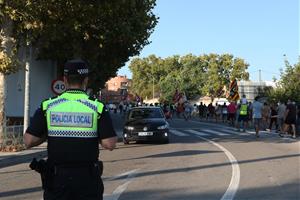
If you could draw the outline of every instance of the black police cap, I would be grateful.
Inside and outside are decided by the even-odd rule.
[[[87,64],[82,60],[69,60],[71,61],[67,61],[64,67],[64,75],[67,76],[72,75],[76,75],[87,76],[89,72],[89,70]]]

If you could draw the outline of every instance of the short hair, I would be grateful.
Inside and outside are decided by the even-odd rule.
[[[76,75],[68,75],[70,76],[65,76],[67,80],[68,84],[73,85],[82,85],[84,81],[84,79],[88,76]]]
[[[255,101],[258,101],[259,100],[259,96],[256,96],[255,99]]]

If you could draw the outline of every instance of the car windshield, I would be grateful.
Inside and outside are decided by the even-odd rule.
[[[131,120],[143,118],[164,118],[164,117],[160,109],[156,108],[158,109],[134,109],[130,111],[128,119]]]

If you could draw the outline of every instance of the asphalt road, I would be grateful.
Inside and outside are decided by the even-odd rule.
[[[300,199],[300,141],[287,138],[280,138],[274,133],[261,132],[261,137],[257,139],[251,131],[244,133],[236,132],[233,128],[213,123],[205,123],[194,121],[186,121],[179,119],[170,120],[171,131],[169,144],[137,143],[126,145],[118,142],[118,148],[113,151],[101,150],[100,157],[104,164],[104,171],[103,178],[105,186],[105,200],[148,200],[161,199],[168,200],[229,199],[235,199],[242,200],[246,199],[279,200]],[[28,161],[24,160],[23,162],[0,167],[0,199],[42,199],[39,176],[28,169]],[[122,128],[122,120],[117,114],[112,117],[117,131],[120,135]]]

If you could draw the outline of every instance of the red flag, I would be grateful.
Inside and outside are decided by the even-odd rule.
[[[179,93],[177,88],[173,96],[173,102],[177,102],[178,101]]]
[[[229,100],[233,100],[234,101],[239,99],[238,87],[236,79],[235,79],[230,83],[229,90],[229,94],[228,98]]]
[[[136,97],[136,102],[140,102],[141,100],[140,96],[136,94],[136,95],[135,99]]]

